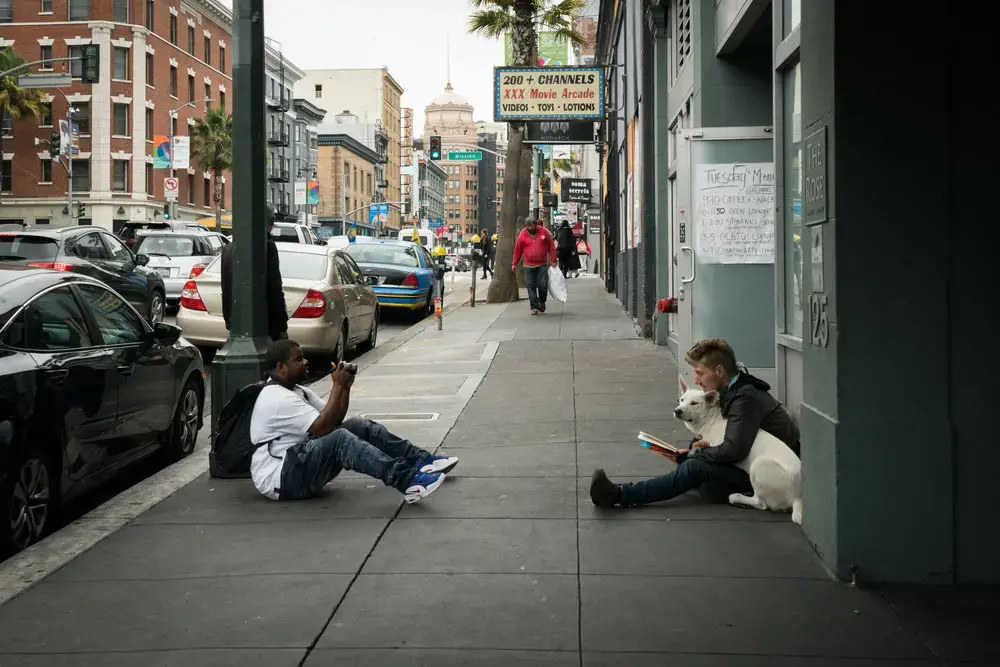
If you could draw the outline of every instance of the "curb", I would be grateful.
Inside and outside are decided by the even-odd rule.
[[[191,455],[170,465],[112,498],[44,539],[0,564],[0,607],[91,549],[105,539],[125,527],[141,515],[186,486],[208,471],[208,451],[209,427],[205,425],[199,435],[199,445]],[[359,367],[359,372],[376,364],[383,358],[428,329],[436,326],[436,318],[430,317],[411,326],[385,344],[358,357],[355,361]],[[469,304],[468,300],[450,305],[443,310],[443,316]],[[330,376],[324,376],[311,383],[312,387],[325,381]],[[327,389],[316,391],[322,395]]]

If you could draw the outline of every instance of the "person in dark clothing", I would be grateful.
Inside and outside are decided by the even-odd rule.
[[[800,450],[800,431],[783,406],[768,393],[770,388],[768,383],[750,374],[743,365],[737,363],[732,348],[722,339],[712,338],[697,342],[687,353],[686,360],[694,370],[696,384],[708,391],[719,391],[722,414],[728,420],[723,444],[713,447],[696,437],[688,449],[681,450],[674,458],[679,467],[666,475],[636,483],[614,484],[600,468],[594,472],[590,489],[592,502],[600,507],[637,506],[671,499],[693,489],[700,489],[703,497],[710,502],[726,503],[731,493],[752,492],[752,487],[748,473],[735,465],[747,457],[759,430],[764,430],[784,442],[798,455]]]
[[[271,236],[275,220],[274,208],[267,206],[266,274],[265,281],[267,312],[268,334],[272,340],[287,338],[287,325],[288,319],[282,286],[278,250]],[[222,251],[221,264],[222,301],[223,315],[227,330],[231,329],[231,318],[233,298],[233,249],[238,241],[227,244]]]
[[[481,240],[479,245],[480,259],[483,271],[482,279],[487,278],[487,271],[492,278],[493,272],[491,266],[492,260],[493,246],[490,234],[488,229],[484,229],[480,231]]]
[[[572,229],[566,220],[563,220],[556,232],[557,252],[559,267],[564,277],[566,277],[570,271],[578,271],[580,267],[574,234]]]

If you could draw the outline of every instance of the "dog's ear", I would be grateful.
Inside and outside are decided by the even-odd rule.
[[[718,391],[710,391],[705,393],[704,397],[707,405],[714,405],[717,403],[719,396]]]
[[[688,386],[683,377],[679,375],[679,382],[680,392],[683,393],[687,391],[688,390]]]

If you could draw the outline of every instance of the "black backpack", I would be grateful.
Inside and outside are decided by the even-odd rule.
[[[210,468],[210,476],[217,478],[250,478],[250,473],[252,456],[257,447],[252,442],[250,436],[250,425],[255,403],[266,383],[262,381],[242,387],[226,404],[219,415],[216,429],[211,435]]]

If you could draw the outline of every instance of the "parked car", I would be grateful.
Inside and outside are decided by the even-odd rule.
[[[426,248],[413,242],[385,239],[372,239],[362,243],[352,243],[344,249],[356,262],[363,272],[367,282],[372,285],[381,307],[410,309],[420,316],[433,314],[436,281],[433,270],[433,260]]]
[[[230,240],[225,236],[214,232],[192,231],[179,232],[165,231],[156,231],[150,232],[140,231],[135,248],[135,252],[149,257],[148,268],[156,271],[163,280],[165,287],[165,297],[168,305],[175,306],[179,303],[181,292],[186,281],[200,274]]]
[[[294,223],[280,222],[276,222],[272,229],[271,236],[274,241],[279,242],[298,243],[312,245],[319,245],[320,241],[309,226]]]
[[[165,287],[163,279],[154,271],[148,268],[149,256],[135,254],[116,237],[104,229],[90,226],[75,226],[58,229],[31,227],[22,231],[0,232],[0,264],[10,264],[83,274],[106,283],[127,299],[131,305],[153,324],[162,321],[165,308]]]
[[[209,231],[207,227],[196,222],[186,221],[130,221],[125,223],[118,231],[116,235],[124,242],[127,247],[133,248],[135,244],[140,231]]]
[[[150,326],[128,301],[105,284],[84,275],[23,267],[4,267],[0,269],[0,500],[5,520],[0,521],[0,552],[11,553],[25,548],[43,536],[58,505],[110,478],[127,465],[160,449],[175,459],[192,453],[202,421],[204,391],[203,364],[196,348],[183,340],[179,327],[160,322]]]
[[[308,354],[325,356],[334,361],[342,360],[347,347],[356,345],[362,352],[374,348],[377,339],[379,306],[372,288],[364,282],[360,269],[346,253],[321,246],[277,242],[286,309],[289,314],[288,336],[299,343]],[[183,328],[185,338],[196,345],[215,350],[225,344],[227,333],[222,312],[221,277],[221,261],[217,258],[199,275],[186,282],[182,293],[176,322]]]

